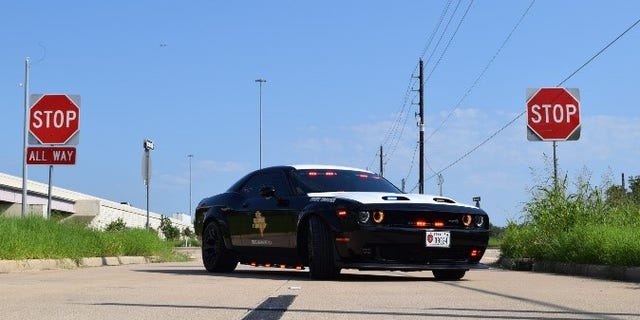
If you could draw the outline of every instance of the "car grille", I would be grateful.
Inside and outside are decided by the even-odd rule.
[[[457,213],[435,212],[418,212],[396,211],[392,211],[384,210],[384,219],[381,225],[392,227],[405,227],[428,228],[432,228],[436,227],[436,221],[445,224],[437,228],[457,229],[463,229],[462,220],[463,214]]]

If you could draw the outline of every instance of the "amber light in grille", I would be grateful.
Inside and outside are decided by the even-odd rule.
[[[427,226],[427,222],[422,220],[417,220],[419,221],[416,221],[415,225],[419,227],[425,227]]]
[[[471,249],[470,256],[471,258],[475,258],[480,256],[481,255],[483,251],[482,250],[474,249],[472,251]]]
[[[380,210],[378,210],[373,212],[373,218],[374,222],[380,224],[384,219],[384,212]]]
[[[465,227],[469,227],[471,224],[473,220],[472,215],[468,214],[464,214],[462,218],[462,222]]]

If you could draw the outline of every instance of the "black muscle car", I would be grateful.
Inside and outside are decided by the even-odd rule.
[[[414,271],[431,270],[435,278],[446,280],[460,280],[469,269],[485,267],[479,263],[487,246],[489,235],[489,217],[482,209],[458,203],[447,197],[418,194],[405,194],[384,178],[370,171],[347,167],[318,165],[271,166],[252,172],[238,181],[225,192],[202,200],[196,208],[196,228],[202,233],[202,255],[204,266],[209,272],[232,272],[239,263],[257,266],[303,269],[309,267],[311,278],[326,279],[337,276],[341,269]]]

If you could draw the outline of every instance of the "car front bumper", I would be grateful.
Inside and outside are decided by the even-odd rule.
[[[346,268],[351,268],[363,270],[395,270],[412,271],[442,269],[481,269],[487,267],[479,263],[486,249],[489,236],[489,230],[442,230],[411,228],[363,227],[356,230],[342,233],[336,237],[336,247],[338,255],[337,267]],[[448,231],[450,235],[450,242],[447,248],[426,246],[426,235],[428,231]]]

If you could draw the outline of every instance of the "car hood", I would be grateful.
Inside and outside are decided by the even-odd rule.
[[[423,204],[429,204],[452,205],[469,207],[473,206],[455,202],[457,201],[447,197],[423,194],[384,193],[382,192],[321,192],[317,193],[309,193],[308,196],[312,198],[335,198],[353,200],[365,204],[379,204],[400,203]]]

